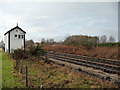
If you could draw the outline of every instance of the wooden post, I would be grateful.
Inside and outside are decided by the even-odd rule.
[[[16,59],[16,66],[15,67],[17,71],[18,62]]]
[[[23,63],[23,59],[21,62],[21,68],[20,73],[22,73]]]
[[[26,68],[26,86],[28,86],[28,76],[27,65]]]

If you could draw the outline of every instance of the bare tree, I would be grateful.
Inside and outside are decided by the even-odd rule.
[[[54,39],[50,39],[50,44],[54,44],[55,43]]]
[[[111,35],[109,38],[108,42],[111,43],[115,42],[115,38]]]
[[[50,40],[48,38],[46,41],[46,44],[49,44]]]
[[[44,44],[45,43],[45,39],[43,38],[42,37],[41,44]]]
[[[35,43],[34,42],[31,38],[31,40],[27,40],[26,42],[26,46],[31,46]]]
[[[100,38],[99,42],[102,43],[106,43],[107,41],[107,36],[106,35],[102,35]]]

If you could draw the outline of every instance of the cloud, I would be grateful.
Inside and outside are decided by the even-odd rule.
[[[117,30],[118,24],[117,26],[118,14],[118,10],[117,3],[113,2],[106,2],[100,3],[94,2],[88,3],[80,2],[82,3],[68,2],[59,2],[61,3],[55,2],[52,3],[48,2],[41,2],[37,3],[33,2],[22,2],[24,3],[12,2],[14,3],[3,2],[0,7],[0,18],[2,21],[1,25],[0,23],[1,31],[0,36],[3,35],[8,30],[16,26],[17,21],[18,22],[20,27],[27,32],[26,36],[28,40],[29,39],[32,38],[37,41],[38,39],[38,41],[42,38],[56,38],[56,40],[62,40],[65,35],[66,37],[66,34],[73,35],[77,34],[100,35],[104,34],[109,36],[111,33],[117,40],[117,34],[118,28]]]
[[[20,1],[16,0],[3,0],[5,1],[0,0],[2,2],[20,2],[18,3],[23,2],[118,2],[120,0],[98,0],[100,1],[96,0],[56,0],[58,1],[54,0],[43,0],[45,1],[41,0],[33,0],[35,1],[31,0],[18,0]]]

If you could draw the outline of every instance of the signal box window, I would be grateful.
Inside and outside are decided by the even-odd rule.
[[[20,35],[18,35],[19,40],[20,39]]]

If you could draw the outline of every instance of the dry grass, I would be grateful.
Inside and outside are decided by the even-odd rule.
[[[29,81],[28,83],[30,88],[38,88],[42,87],[47,88],[116,88],[118,87],[114,85],[109,82],[104,82],[101,80],[93,78],[89,76],[83,75],[85,74],[78,72],[73,71],[75,70],[69,70],[69,68],[67,67],[59,67],[54,64],[53,65],[45,63],[44,60],[32,60],[32,58],[24,60],[24,66],[23,70],[24,70],[20,77],[21,77],[21,80],[24,84],[25,82],[25,67],[27,64],[28,68],[28,75]]]
[[[116,47],[111,47],[113,48],[107,47],[95,47],[88,50],[85,48],[81,46],[78,47],[65,45],[58,45],[54,46],[50,45],[46,45],[42,46],[45,50],[50,51],[51,50],[59,52],[67,53],[81,55],[87,56],[100,58],[113,59],[118,60],[118,48]]]

